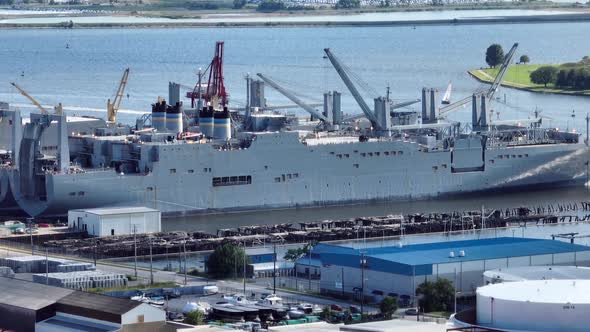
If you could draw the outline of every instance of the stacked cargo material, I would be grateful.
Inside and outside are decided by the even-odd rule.
[[[152,105],[152,124],[153,128],[159,131],[166,131],[167,127],[166,122],[166,101],[164,100],[160,100],[156,103]]]
[[[36,274],[33,275],[33,281],[37,283],[66,288],[77,289],[102,288],[121,287],[127,285],[127,279],[125,275],[116,273],[110,273],[99,271],[81,271],[77,272],[62,273]]]
[[[203,107],[203,108],[199,113],[199,126],[202,134],[206,137],[213,137],[213,133],[214,123],[213,115],[214,111],[213,106],[209,106],[207,107]]]
[[[182,102],[177,102],[176,104],[166,107],[166,124],[167,130],[171,133],[178,134],[183,132]]]
[[[224,107],[223,111],[217,112],[214,113],[214,133],[213,138],[221,140],[227,140],[231,139],[231,120],[230,113],[227,107]]]
[[[47,271],[52,272],[66,272],[81,271],[94,270],[94,265],[90,263],[75,262],[63,259],[53,258],[47,258],[43,256],[23,256],[17,257],[0,258],[0,266],[5,266],[10,268],[17,273],[43,273]],[[48,268],[45,267],[47,263]]]

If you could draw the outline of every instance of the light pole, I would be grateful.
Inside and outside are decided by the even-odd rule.
[[[136,226],[134,223],[133,227],[134,225],[133,233],[134,231],[134,275],[137,280],[137,247],[136,230]]]
[[[274,252],[272,263],[272,293],[275,294],[277,293],[277,244],[273,242],[273,254]]]
[[[149,244],[150,262],[150,284],[151,286],[154,282],[153,269],[153,259],[152,242],[152,238],[153,237],[149,236]]]
[[[30,236],[31,254],[32,255],[34,255],[33,235],[33,218],[27,218],[27,222],[29,227]]]
[[[244,245],[243,262],[243,289],[244,297],[246,294],[246,243],[244,240],[243,245]]]
[[[364,256],[364,253],[361,253],[360,265],[361,265],[361,312],[361,321],[364,311],[364,282],[365,280],[364,273],[366,262],[366,260]]]
[[[184,260],[184,284],[186,287],[187,283],[187,256],[186,245],[186,241],[183,241]]]

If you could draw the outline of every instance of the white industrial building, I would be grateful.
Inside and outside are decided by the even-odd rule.
[[[111,208],[103,208],[72,210],[68,211],[68,224],[70,228],[87,231],[89,235],[100,237],[108,236],[150,233],[161,232],[161,211],[145,207],[113,207]]]

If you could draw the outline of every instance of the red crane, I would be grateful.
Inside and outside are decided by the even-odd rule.
[[[187,92],[187,97],[191,99],[191,106],[195,108],[195,100],[201,97],[207,102],[209,102],[214,106],[219,105],[226,106],[228,101],[228,96],[225,89],[223,74],[223,63],[224,41],[216,41],[215,54],[210,64],[204,72],[209,72],[208,82],[206,88],[202,94],[201,80],[202,74],[199,72],[199,79],[193,91]]]

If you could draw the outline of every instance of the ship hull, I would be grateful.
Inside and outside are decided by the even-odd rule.
[[[184,214],[351,204],[376,201],[399,200],[421,200],[477,192],[513,190],[520,188],[540,188],[569,185],[580,185],[587,181],[587,163],[590,158],[590,150],[582,144],[553,144],[495,148],[473,153],[466,158],[482,159],[483,165],[460,168],[462,162],[469,166],[470,160],[462,161],[453,150],[425,150],[416,143],[393,141],[358,142],[345,144],[306,145],[291,137],[257,138],[248,149],[222,151],[205,144],[194,144],[189,147],[167,147],[166,158],[162,158],[146,173],[121,174],[107,169],[74,174],[47,174],[43,180],[46,194],[43,200],[24,198],[13,188],[19,206],[31,215],[64,215],[71,209],[110,206],[146,206],[159,209],[165,214]]]

